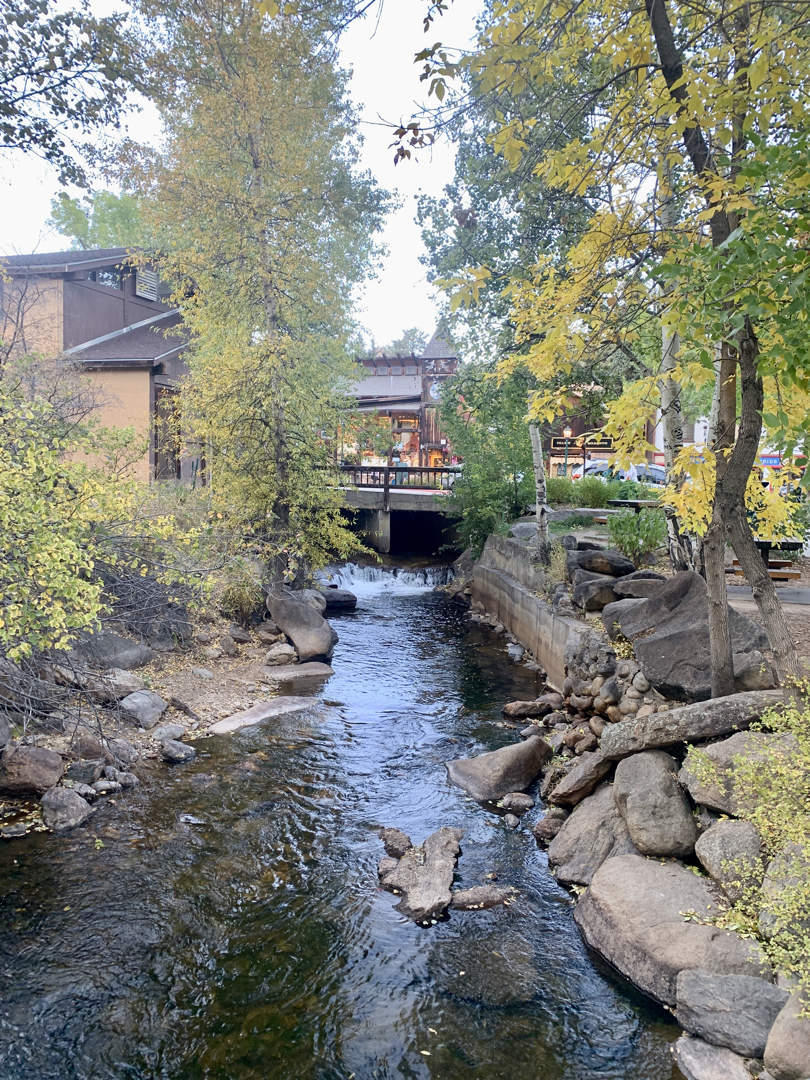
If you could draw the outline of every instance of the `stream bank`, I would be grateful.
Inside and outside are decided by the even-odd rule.
[[[1,1080],[195,1079],[428,1077],[485,1080],[542,1076],[544,1080],[671,1080],[676,1074],[668,1047],[680,1031],[667,1016],[590,958],[573,923],[570,897],[553,879],[528,827],[540,814],[533,810],[516,833],[447,782],[444,762],[514,742],[514,727],[500,717],[504,701],[537,697],[543,689],[538,674],[507,659],[502,640],[421,581],[369,576],[350,582],[359,597],[357,612],[332,618],[340,637],[327,683],[281,687],[281,693],[324,697],[324,706],[225,736],[197,740],[197,761],[172,769],[157,761],[149,781],[98,810],[89,824],[67,835],[34,834],[0,847],[0,1076]],[[445,824],[464,829],[457,887],[480,885],[491,873],[520,894],[511,907],[458,913],[426,930],[394,913],[394,898],[377,887],[378,827],[396,825],[418,841]],[[252,701],[252,689],[228,690],[228,708]]]

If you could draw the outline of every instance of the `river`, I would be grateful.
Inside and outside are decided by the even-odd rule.
[[[549,874],[545,856],[529,832],[535,809],[515,833],[445,780],[444,761],[505,744],[516,736],[497,724],[505,700],[538,695],[538,676],[505,658],[504,642],[423,584],[387,571],[355,584],[360,596],[357,612],[333,619],[340,638],[327,686],[286,691],[324,694],[324,708],[197,743],[199,758],[191,765],[155,770],[156,779],[96,813],[88,828],[67,835],[33,834],[0,847],[0,1079],[5,1080],[380,1080],[399,1077],[439,1080],[668,1080],[678,1076],[668,1048],[680,1029],[588,954],[573,923],[571,899]],[[397,898],[377,889],[376,865],[384,851],[373,829],[380,824],[401,827],[418,843],[443,824],[465,829],[457,880],[462,888],[481,883],[489,873],[520,891],[511,907],[457,914],[427,929],[403,920],[393,908]]]

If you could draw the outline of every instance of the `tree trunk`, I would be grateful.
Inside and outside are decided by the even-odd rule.
[[[535,482],[536,516],[537,523],[536,544],[540,552],[545,552],[548,547],[547,488],[546,481],[546,474],[543,461],[541,439],[539,430],[535,424],[530,424],[529,428],[532,450],[532,457]]]
[[[761,433],[761,413],[763,405],[763,385],[757,369],[758,343],[749,319],[738,337],[742,403],[739,433],[719,487],[722,513],[734,550],[749,583],[769,637],[780,681],[784,684],[796,683],[803,673],[789,625],[772,580],[754,540],[745,506],[745,492],[758,451]]]

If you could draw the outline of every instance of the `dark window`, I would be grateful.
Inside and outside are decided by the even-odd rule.
[[[89,273],[90,280],[106,287],[118,290],[122,290],[122,274],[117,269],[100,269]]]

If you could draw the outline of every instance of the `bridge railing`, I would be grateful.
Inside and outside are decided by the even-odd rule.
[[[414,490],[450,491],[459,473],[458,468],[448,467],[371,466],[351,465],[341,465],[339,469],[344,482],[356,488],[372,488],[387,491],[391,488],[402,488]]]

